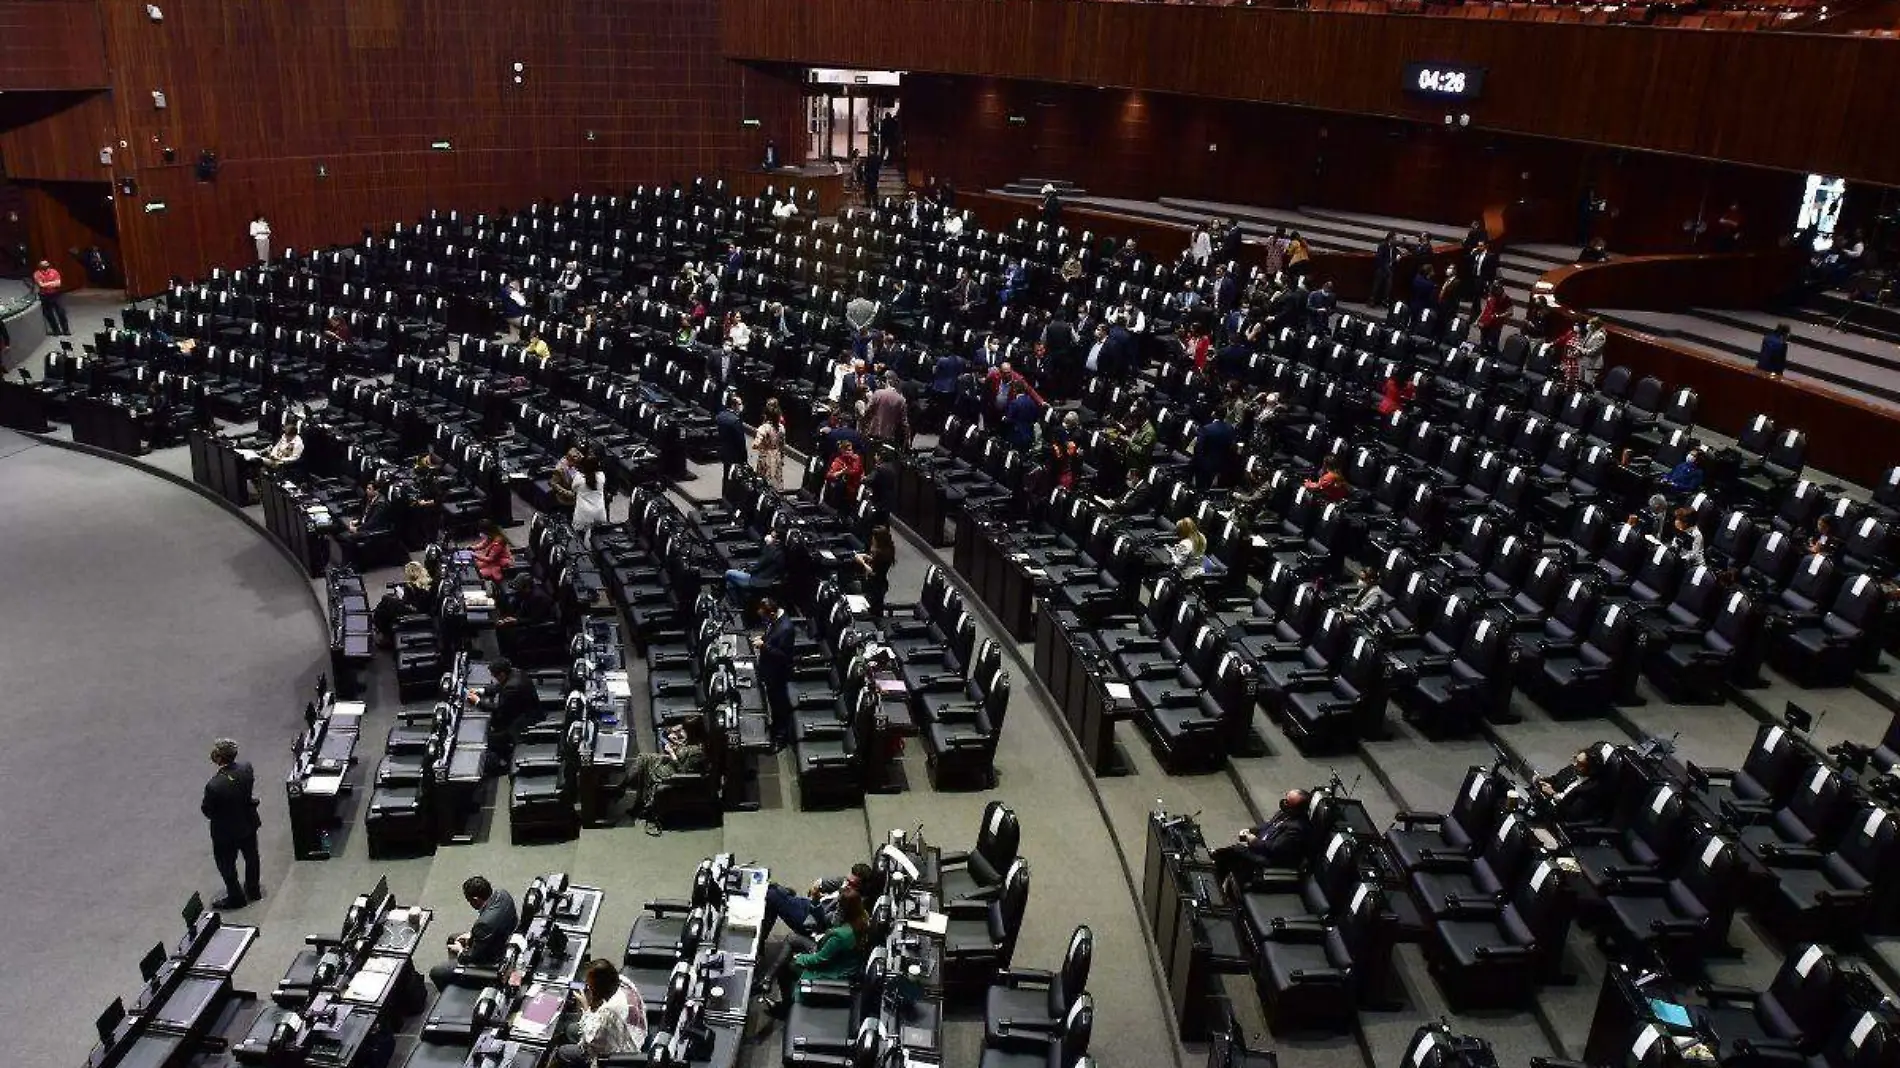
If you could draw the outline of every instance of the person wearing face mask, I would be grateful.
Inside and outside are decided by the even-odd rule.
[[[729,588],[746,589],[774,584],[781,580],[785,572],[785,556],[778,534],[774,532],[764,535],[762,552],[753,562],[749,570],[731,569],[726,572],[726,581]]]
[[[1218,878],[1234,891],[1245,886],[1259,870],[1272,867],[1298,867],[1306,860],[1312,838],[1309,793],[1295,788],[1286,792],[1274,817],[1255,827],[1240,831],[1234,844],[1213,851]]]

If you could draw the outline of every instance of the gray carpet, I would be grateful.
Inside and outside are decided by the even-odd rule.
[[[113,996],[131,992],[142,949],[176,934],[178,904],[215,883],[196,803],[209,738],[229,732],[251,748],[264,798],[267,901],[234,916],[264,929],[238,978],[245,989],[269,990],[306,933],[333,931],[348,900],[386,874],[400,899],[438,908],[445,933],[467,924],[458,885],[471,872],[518,891],[535,874],[558,869],[608,890],[593,951],[614,960],[644,900],[678,895],[698,858],[726,849],[796,886],[842,869],[893,828],[923,826],[946,849],[969,844],[982,803],[997,796],[1018,807],[1034,877],[1017,966],[1051,967],[1076,922],[1096,928],[1098,958],[1090,986],[1099,1007],[1093,1051],[1102,1065],[1186,1066],[1205,1054],[1173,1042],[1130,880],[1142,863],[1144,820],[1158,798],[1170,811],[1199,813],[1210,837],[1221,838],[1273,808],[1283,790],[1340,775],[1382,824],[1401,808],[1442,809],[1467,765],[1490,759],[1489,742],[1427,743],[1396,720],[1394,738],[1329,758],[1306,757],[1262,714],[1254,722],[1267,750],[1211,775],[1168,776],[1137,729],[1124,725],[1119,740],[1131,774],[1096,781],[1081,770],[1020,645],[1006,643],[1014,686],[995,791],[936,792],[916,745],[902,759],[910,790],[845,812],[801,813],[787,757],[763,768],[761,812],[730,815],[722,829],[649,835],[634,825],[584,832],[576,843],[510,846],[506,810],[486,812],[480,841],[412,861],[370,862],[357,815],[330,863],[290,863],[278,783],[304,691],[321,657],[323,633],[299,575],[258,533],[190,492],[117,463],[76,455],[0,431],[0,533],[8,552],[0,668],[13,683],[1,715],[15,728],[0,763],[0,838],[15,904],[0,921],[0,941],[20,964],[0,985],[10,1020],[1,1034],[25,1063],[75,1063],[85,1052],[92,1019]],[[1687,757],[1716,765],[1738,760],[1757,721],[1737,704],[1695,709],[1655,702],[1604,720],[1560,724],[1520,697],[1522,721],[1494,733],[1513,755],[1552,768],[1586,740],[1677,733]],[[1266,1038],[1251,982],[1240,976],[1226,983],[1243,1031],[1288,1063],[1317,1068],[1391,1068],[1415,1027],[1446,1009],[1416,950],[1404,950],[1396,965],[1402,1009],[1363,1012],[1357,1036]],[[1543,989],[1535,1013],[1450,1015],[1454,1023],[1491,1038],[1504,1065],[1539,1055],[1578,1056],[1604,962],[1581,933],[1570,944],[1577,985]],[[1809,708],[1833,710],[1819,734],[1872,740],[1885,728],[1885,709],[1868,693],[1809,694]],[[397,702],[392,671],[384,661],[369,675],[369,724],[359,756],[372,768]],[[933,555],[901,531],[891,601],[914,600]],[[1777,958],[1744,923],[1736,926],[1743,959],[1723,965],[1724,979],[1763,979]],[[945,1064],[974,1068],[981,1028],[967,1008],[951,1017]],[[88,338],[114,304],[71,301],[76,334]],[[747,1050],[744,1064],[775,1064],[780,1036],[772,1030]],[[717,473],[697,468],[681,496],[717,496]],[[1800,692],[1779,679],[1750,698],[1773,708]],[[187,472],[182,448],[139,459],[159,471]],[[396,570],[366,575],[373,597]]]
[[[12,965],[0,983],[0,1000],[7,1004],[0,1040],[24,1064],[78,1063],[93,1020],[112,997],[131,992],[144,949],[180,934],[179,908],[194,890],[215,897],[218,886],[198,805],[212,739],[231,735],[255,764],[269,815],[280,813],[287,743],[322,654],[325,629],[303,585],[274,549],[245,524],[192,492],[122,464],[40,444],[0,430],[0,546],[6,547],[0,614],[6,621],[0,663],[8,694],[0,713],[8,744],[0,748],[0,840],[5,843],[8,907],[0,912],[0,940]],[[266,822],[261,845],[267,886],[280,886],[291,857],[282,819]]]

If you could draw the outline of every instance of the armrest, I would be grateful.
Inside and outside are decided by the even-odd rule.
[[[855,988],[851,983],[840,980],[812,979],[800,979],[797,984],[800,1000],[807,1004],[817,1006],[844,1006],[850,1004],[855,994]]]
[[[1291,944],[1316,944],[1321,943],[1331,928],[1316,917],[1296,917],[1292,918],[1275,918],[1270,926],[1262,935],[1269,940]]]
[[[646,902],[645,909],[656,917],[664,917],[670,914],[683,914],[690,913],[694,907],[690,902],[676,899],[657,899]]]
[[[1548,656],[1553,654],[1560,655],[1575,653],[1580,647],[1579,642],[1571,641],[1541,640],[1535,643],[1538,650],[1543,655]]]
[[[1480,960],[1528,960],[1534,955],[1535,946],[1479,946],[1476,951],[1476,957]]]
[[[1458,919],[1490,919],[1501,915],[1502,907],[1498,901],[1490,898],[1469,898],[1454,894],[1446,896],[1445,904],[1451,917]]]
[[[1763,859],[1771,868],[1816,869],[1821,866],[1825,855],[1819,851],[1810,847],[1777,843],[1768,843],[1763,850]]]
[[[1400,811],[1395,815],[1394,820],[1408,830],[1416,829],[1419,825],[1442,826],[1447,817],[1444,813],[1411,811]]]
[[[970,851],[956,851],[952,852],[939,852],[939,869],[967,864],[970,856]]]
[[[1711,1001],[1746,1002],[1753,1003],[1759,999],[1762,993],[1751,988],[1736,985],[1711,982],[1705,982],[1697,986],[1697,992]]]
[[[1019,988],[1027,986],[1048,987],[1053,983],[1054,973],[1048,970],[1028,969],[1007,969],[997,974],[997,979],[1010,988]]]
[[[1618,892],[1627,896],[1651,897],[1659,896],[1665,892],[1668,884],[1667,880],[1655,875],[1631,875],[1619,881]]]
[[[1699,920],[1677,919],[1673,920],[1657,919],[1651,921],[1650,928],[1653,933],[1659,936],[1677,935],[1692,936],[1701,933],[1705,927],[1704,921]]]
[[[1739,828],[1749,826],[1767,819],[1772,813],[1773,809],[1763,803],[1725,800],[1720,805],[1722,818],[1731,826]]]
[[[941,906],[941,911],[950,919],[988,920],[989,906],[987,902],[967,900],[968,899],[948,903]]]
[[[805,726],[802,733],[804,738],[812,740],[834,740],[843,738],[847,732],[844,724],[830,723],[818,723]]]

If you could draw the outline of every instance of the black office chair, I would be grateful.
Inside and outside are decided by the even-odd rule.
[[[1092,931],[1085,925],[1075,929],[1059,970],[1054,972],[1025,969],[1008,969],[999,974],[998,981],[988,989],[985,1007],[985,1043],[990,1045],[1012,1033],[1036,1032],[1051,1033],[1060,1027],[1075,1001],[1085,993],[1092,960]]]
[[[1030,872],[1026,861],[1017,859],[1006,872],[1002,894],[989,901],[963,901],[946,904],[943,910],[948,917],[944,939],[945,988],[957,990],[982,989],[991,984],[1000,970],[1010,967],[1026,908],[1030,884]]]
[[[1084,992],[1073,1002],[1053,1032],[1027,1030],[1007,1032],[993,1039],[986,1035],[984,1048],[978,1068],[1070,1068],[1085,1059],[1092,1032],[1094,1010],[1092,998]]]
[[[985,806],[975,848],[969,852],[949,852],[940,855],[940,899],[946,903],[967,900],[992,900],[1001,892],[1007,873],[1018,858],[1021,830],[1017,815],[1002,801],[990,801]]]

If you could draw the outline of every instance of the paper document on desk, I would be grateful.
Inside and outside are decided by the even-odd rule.
[[[334,796],[340,792],[344,776],[341,772],[332,774],[313,774],[306,779],[304,786],[304,793],[308,795],[325,796]]]
[[[470,609],[494,607],[494,599],[486,593],[478,593],[471,591],[464,591],[463,598],[465,606]]]
[[[332,716],[353,716],[360,717],[366,714],[367,708],[366,703],[361,701],[337,701],[332,708]]]
[[[395,970],[403,964],[403,958],[372,956],[367,959],[352,978],[343,995],[343,1000],[369,1003],[378,1000],[388,988],[393,979]]]
[[[907,928],[921,931],[936,936],[941,936],[945,934],[947,929],[948,915],[933,911],[922,917],[905,920]]]
[[[548,1034],[559,1017],[565,998],[565,987],[558,990],[538,990],[527,997],[510,1022],[511,1035],[526,1039],[540,1038]]]
[[[847,594],[844,599],[847,607],[854,615],[868,615],[870,610],[868,599],[861,595],[853,594]]]
[[[1114,699],[1125,701],[1132,699],[1132,689],[1127,683],[1116,681],[1110,681],[1105,684],[1104,688],[1108,696]]]
[[[610,671],[603,674],[603,682],[608,695],[617,699],[623,699],[631,696],[631,689],[627,672],[623,671]]]
[[[262,459],[262,455],[259,451],[247,448],[237,448],[233,451],[243,459],[254,462]]]

